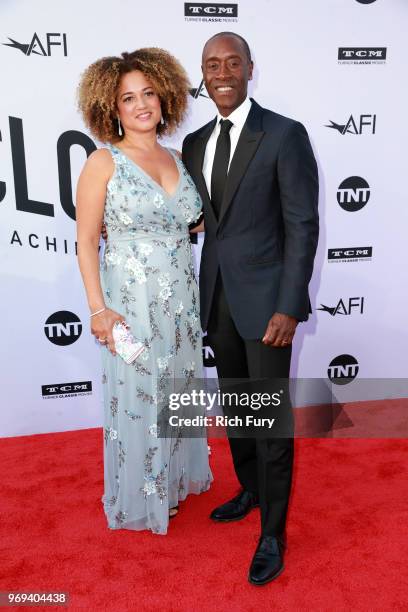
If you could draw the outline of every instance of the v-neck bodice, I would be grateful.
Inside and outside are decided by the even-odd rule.
[[[108,145],[115,165],[114,173],[108,183],[104,219],[107,228],[110,241],[117,239],[123,240],[142,235],[188,235],[188,225],[197,220],[201,212],[202,204],[201,199],[192,180],[181,161],[173,149],[167,148],[175,161],[179,174],[179,179],[174,193],[170,194],[137,164],[114,145]]]
[[[175,162],[178,173],[178,180],[175,189],[172,194],[171,194],[146,171],[138,164],[131,158],[127,155],[120,149],[112,144],[111,147],[129,161],[130,164],[134,165],[137,170],[148,180],[163,193],[166,197],[170,199],[174,198],[177,194],[180,186],[181,180],[181,170],[179,162],[179,158],[174,150],[166,147],[166,149],[169,153]]]

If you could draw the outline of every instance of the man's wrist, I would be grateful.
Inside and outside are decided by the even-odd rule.
[[[285,313],[279,312],[275,312],[274,314],[286,317],[292,319],[297,322],[299,322],[299,320],[295,317],[292,315]]]

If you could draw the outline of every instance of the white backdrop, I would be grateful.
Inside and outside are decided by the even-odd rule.
[[[196,90],[201,82],[200,62],[202,45],[212,34],[224,30],[237,31],[249,41],[256,67],[250,93],[262,105],[303,122],[308,129],[319,165],[321,188],[321,234],[311,290],[314,314],[297,332],[292,370],[293,377],[325,378],[333,358],[348,354],[357,360],[359,378],[404,378],[407,370],[406,306],[408,299],[408,277],[405,250],[408,217],[405,188],[408,95],[406,81],[406,33],[408,29],[408,3],[404,0],[375,0],[368,5],[360,0],[245,0],[227,4],[207,4],[207,14],[198,2],[187,10],[183,1],[91,0],[35,0],[2,0],[0,8],[0,57],[3,87],[0,102],[0,225],[2,280],[1,318],[2,362],[0,436],[77,429],[101,425],[99,349],[89,333],[88,311],[76,260],[72,196],[80,169],[93,145],[76,111],[75,93],[81,71],[97,58],[145,46],[168,48],[185,66]],[[192,98],[189,119],[171,142],[179,148],[184,135],[215,116],[213,104],[204,91]],[[72,344],[57,345],[47,335],[53,337]],[[230,17],[230,7],[237,7],[238,17]],[[328,261],[328,249],[334,250],[334,261]],[[50,315],[66,311],[67,317]],[[351,365],[348,356],[339,362]]]

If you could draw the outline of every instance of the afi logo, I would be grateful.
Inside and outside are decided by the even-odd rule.
[[[198,88],[193,88],[189,89],[189,92],[191,96],[195,99],[199,98],[197,97],[202,97],[209,98],[209,96],[205,93],[206,91],[204,83],[204,80],[201,80],[200,84]]]
[[[356,121],[352,114],[344,125],[335,123],[330,119],[330,125],[325,125],[325,127],[331,128],[337,130],[340,134],[344,135],[348,133],[356,135],[361,135],[363,132],[375,134],[376,124],[376,115],[362,114]]]
[[[216,364],[213,350],[209,343],[208,338],[208,336],[204,336],[202,339],[202,343],[203,359],[204,366],[208,368],[215,367]]]
[[[337,193],[337,200],[342,209],[352,213],[363,208],[367,203],[370,197],[370,188],[368,183],[362,178],[355,175],[344,180],[339,186]]]
[[[364,310],[364,297],[351,297],[347,300],[340,299],[336,306],[331,307],[321,304],[321,307],[316,309],[328,313],[333,317],[337,315],[350,315],[356,311],[360,314],[363,314]]]
[[[328,378],[335,384],[340,385],[344,385],[349,383],[356,378],[359,370],[359,365],[355,357],[347,354],[343,354],[333,359],[329,365],[328,370]]]
[[[47,337],[52,343],[61,346],[66,346],[74,343],[80,336],[82,332],[82,324],[77,315],[69,311],[59,311],[49,316],[44,326],[44,330]]]
[[[9,43],[2,43],[5,45],[19,50],[27,56],[34,54],[44,56],[51,56],[53,51],[55,51],[54,47],[62,47],[58,50],[63,53],[63,56],[67,57],[67,37],[66,33],[46,33],[42,41],[38,35],[35,33],[29,43],[20,43],[12,38],[8,37]]]

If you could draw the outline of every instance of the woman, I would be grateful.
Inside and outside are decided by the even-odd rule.
[[[189,83],[185,72],[176,59],[161,49],[147,48],[117,57],[103,58],[90,66],[83,75],[79,87],[79,106],[85,122],[94,136],[108,145],[90,155],[80,176],[77,193],[78,258],[90,310],[92,334],[106,347],[102,350],[105,418],[104,429],[104,466],[105,488],[102,500],[109,527],[113,529],[149,529],[155,533],[166,534],[169,516],[176,513],[179,501],[185,499],[188,493],[200,493],[208,489],[212,478],[209,464],[206,438],[161,438],[157,425],[157,412],[165,396],[166,382],[202,377],[201,334],[199,324],[199,301],[187,225],[197,220],[201,210],[201,200],[176,151],[160,146],[157,137],[174,131],[185,115]],[[112,330],[115,321],[127,321],[134,336],[144,344],[146,350],[129,366],[115,352]],[[108,240],[99,271],[98,248],[102,222],[107,228]]]

